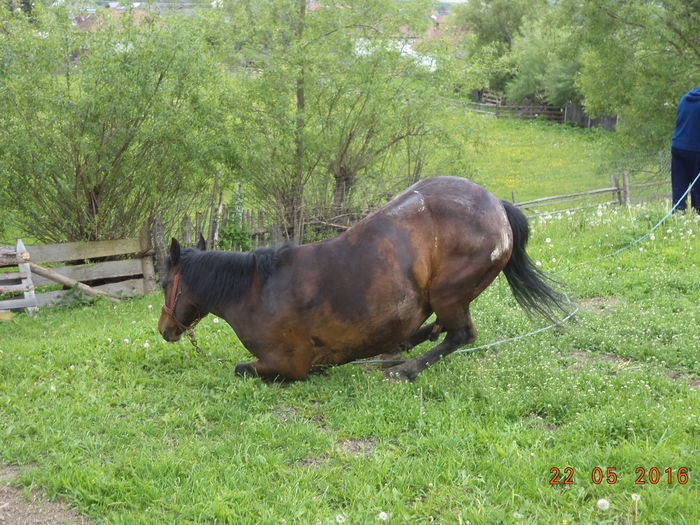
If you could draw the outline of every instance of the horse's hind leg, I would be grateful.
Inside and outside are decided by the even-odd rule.
[[[447,335],[443,341],[421,356],[408,360],[401,364],[390,368],[385,372],[386,376],[392,379],[403,379],[414,380],[420,372],[461,347],[474,341],[477,333],[471,319],[468,306],[462,310],[461,315],[456,316],[457,312],[451,312],[449,325],[455,328],[447,328]],[[428,325],[431,329],[426,340],[432,332],[432,326]],[[438,313],[438,322],[442,321]]]

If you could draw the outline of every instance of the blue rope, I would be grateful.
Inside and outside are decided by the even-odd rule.
[[[612,257],[624,251],[629,249],[643,240],[651,234],[673,214],[677,208],[687,197],[690,191],[700,178],[700,171],[695,178],[683,194],[664,217],[645,234],[628,245],[609,254],[590,260],[581,262],[554,273],[554,275],[561,273],[582,265],[588,264]],[[570,319],[581,310],[577,307],[559,321],[525,334],[483,345],[476,347],[458,350],[454,353],[459,354],[463,354],[485,349],[520,340],[554,328],[561,325]],[[404,360],[362,360],[351,362],[354,364],[373,364],[382,363],[386,364],[395,363],[399,364],[404,362]],[[565,295],[567,300],[571,303],[567,295]]]
[[[646,233],[626,246],[606,255],[595,258],[587,261],[583,261],[558,271],[553,274],[554,275],[565,272],[573,268],[609,258],[629,249],[639,243],[650,235],[659,227],[675,212],[677,208],[687,197],[692,188],[700,178],[700,171],[683,194],[673,206],[669,212]]]

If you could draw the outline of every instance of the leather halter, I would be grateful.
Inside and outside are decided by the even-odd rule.
[[[166,314],[177,326],[182,332],[187,332],[191,339],[194,335],[194,328],[201,319],[202,318],[199,314],[190,325],[186,325],[177,319],[174,312],[177,302],[182,292],[180,284],[181,274],[179,271],[175,276],[173,282],[173,292],[171,293],[169,305],[166,304],[165,297],[162,308],[162,312]]]

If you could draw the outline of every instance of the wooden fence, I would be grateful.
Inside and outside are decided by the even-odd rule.
[[[616,129],[618,117],[614,116],[599,117],[594,119],[587,115],[583,106],[579,104],[569,104],[564,107],[541,104],[521,105],[509,103],[503,94],[487,90],[472,92],[472,97],[476,100],[466,102],[461,100],[443,97],[446,102],[462,106],[470,112],[493,115],[500,118],[509,118],[530,119],[543,118],[560,123],[569,122],[585,128],[597,127],[612,131]]]
[[[477,113],[490,114],[500,118],[507,118],[530,119],[543,118],[561,123],[565,121],[565,112],[563,108],[557,106],[541,105],[528,105],[498,104],[479,102],[467,102],[465,105],[469,111]]]
[[[22,264],[27,265],[16,272],[0,273],[0,292],[6,295],[28,291],[35,292],[35,304],[40,307],[61,302],[70,291],[70,287],[74,285],[92,295],[102,295],[112,299],[122,296],[143,295],[155,291],[155,274],[150,229],[144,226],[139,238],[106,241],[84,242],[28,246]],[[0,310],[28,307],[27,298],[10,297],[0,301]],[[58,290],[47,290],[48,286],[55,288],[58,284],[64,285]],[[30,273],[30,286],[26,286],[26,275]],[[8,261],[4,266],[13,265],[21,261]],[[8,247],[2,247],[4,251],[9,252]],[[51,268],[40,267],[51,264]]]
[[[670,189],[670,180],[632,184],[629,173],[624,172],[621,178],[612,176],[608,187],[523,201],[517,201],[515,191],[511,196],[512,202],[523,210],[527,215],[532,217],[570,212],[606,205],[626,205],[636,202],[671,197],[670,191],[658,191],[661,187],[665,190]]]
[[[232,223],[248,235],[250,250],[282,242],[281,230],[273,225],[274,220],[269,214],[259,210],[243,210],[236,214],[232,213],[224,206],[217,223],[213,229],[202,220],[203,214],[199,213],[195,214],[195,220],[188,214],[184,215],[180,223],[179,231],[181,244],[186,247],[191,247],[197,244],[200,234],[204,238],[208,249],[215,249],[219,247],[222,241],[222,235],[225,235]],[[241,242],[229,246],[233,250],[241,250]]]

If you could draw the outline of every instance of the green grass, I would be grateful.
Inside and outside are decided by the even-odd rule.
[[[109,523],[335,523],[338,515],[348,523],[374,523],[383,511],[391,522],[502,523],[634,523],[632,493],[640,494],[638,523],[697,523],[700,518],[700,420],[699,361],[700,219],[681,215],[672,217],[652,238],[617,256],[559,273],[563,288],[583,306],[574,323],[475,354],[454,355],[421,374],[415,383],[383,382],[380,371],[348,364],[303,383],[267,386],[257,380],[234,377],[233,364],[250,358],[227,326],[209,317],[198,326],[199,343],[226,363],[199,358],[187,343],[166,344],[155,330],[161,299],[158,294],[114,305],[101,303],[89,308],[56,308],[0,325],[0,462],[22,465],[19,485],[43,487],[51,497],[61,497],[98,521]],[[647,231],[666,210],[645,206],[534,221],[530,254],[546,271],[554,272],[616,250]],[[529,332],[543,323],[530,321],[517,307],[503,278],[499,278],[475,303],[473,313],[481,344]],[[690,482],[634,485],[637,468],[689,468]],[[574,485],[549,485],[551,467],[575,468]],[[594,485],[591,470],[617,468],[618,483]],[[595,509],[599,498],[610,501],[609,511]]]
[[[480,115],[472,115],[473,120],[481,127],[480,142],[473,160],[474,172],[465,175],[481,184],[501,198],[510,200],[513,191],[518,201],[606,187],[609,185],[610,173],[603,168],[602,160],[612,138],[612,134],[600,129],[585,129],[539,120],[504,119]]]

